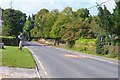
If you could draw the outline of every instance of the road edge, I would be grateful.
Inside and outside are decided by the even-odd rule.
[[[39,79],[42,78],[39,73],[40,73],[39,70],[38,66],[36,62],[37,60],[34,53],[30,48],[26,47],[24,48],[27,48],[29,50],[32,55],[32,56],[34,59],[36,65],[36,69],[35,69]]]
[[[118,61],[120,60],[117,60],[113,59],[100,56],[93,55],[91,54],[87,54],[82,52],[72,51],[74,50],[69,50],[61,48],[60,48],[53,46],[45,46],[48,47],[54,48],[59,50],[64,51],[71,53],[74,53],[81,56],[82,55],[84,57],[96,60],[110,63],[115,64],[119,64]]]

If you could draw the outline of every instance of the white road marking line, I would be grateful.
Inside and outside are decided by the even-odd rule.
[[[47,74],[47,72],[43,72],[45,73],[46,76]]]
[[[44,71],[44,68],[40,61],[34,53],[33,51],[28,48],[34,55],[33,56],[35,57],[42,68]]]
[[[36,73],[37,71],[38,78],[41,78],[37,70],[37,67],[36,69]]]
[[[44,70],[44,68],[40,61],[39,60],[36,56],[37,55],[34,55],[40,65],[43,70]]]
[[[48,75],[47,72],[45,72],[44,68],[41,62],[40,61],[31,49],[28,48],[33,55],[37,60],[41,67],[44,71],[44,74],[47,75]],[[40,79],[40,76],[37,70],[37,74]]]
[[[38,59],[35,55],[33,51],[27,47],[26,47],[33,55],[34,57]],[[37,69],[36,69],[38,77],[41,78],[39,73],[38,73]]]

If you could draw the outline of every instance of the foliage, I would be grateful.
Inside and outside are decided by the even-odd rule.
[[[51,12],[46,9],[41,9],[35,16],[35,23],[34,27],[31,31],[33,37],[36,38],[46,38],[44,39],[50,38],[55,39],[55,44],[54,42],[55,46],[57,42],[58,45],[60,41],[65,41],[67,43],[72,45],[72,47],[75,43],[75,39],[76,40],[80,37],[90,38],[94,37],[94,35],[92,31],[89,26],[90,19],[90,15],[89,10],[85,8],[84,10],[84,8],[80,9],[75,12],[73,11],[71,7],[68,7],[64,8],[59,14],[59,11],[57,10],[52,10]]]
[[[57,19],[59,12],[57,9],[56,10],[52,10],[49,14],[46,15],[46,19],[47,21],[45,29],[45,38],[49,38],[52,37],[52,33],[51,35],[50,33],[54,24]]]
[[[96,39],[90,39],[80,38],[74,42],[77,43],[71,48],[68,49],[74,50],[80,52],[84,52],[90,54],[95,54],[96,45],[95,47],[96,44],[95,43]]]
[[[119,32],[120,28],[120,14],[119,16],[120,12],[120,1],[118,2],[116,2],[116,6],[113,13],[114,26],[113,30],[115,31],[113,31],[114,33],[115,34],[120,37],[120,30]]]
[[[49,12],[47,9],[41,9],[35,16],[35,22],[34,29],[32,31],[34,37],[43,38],[46,36],[43,34],[45,34],[45,30],[46,24],[47,23],[46,16]]]
[[[51,32],[51,37],[56,38],[61,38],[61,35],[64,30],[63,28],[65,27],[65,24],[67,24],[72,16],[72,14],[73,12],[71,7],[66,7],[58,16],[58,17],[53,26]]]
[[[87,12],[88,14],[84,14],[86,13],[86,8],[84,12],[83,10],[85,9],[81,9],[77,11],[76,14],[77,15],[83,15],[81,16],[76,16],[72,15],[72,19],[70,19],[68,23],[65,24],[61,31],[63,32],[61,32],[62,36],[62,38],[61,36],[62,40],[63,40],[67,42],[68,42],[68,46],[72,47],[73,45],[74,47],[75,41],[76,40],[81,37],[88,38],[94,37],[93,36],[91,30],[88,24],[89,24],[89,17],[88,19],[89,15],[88,9]],[[84,15],[84,19],[83,17]]]
[[[18,10],[10,9],[5,9],[7,10],[3,10],[2,12],[3,16],[2,14],[3,25],[2,30],[2,34],[6,36],[16,36],[20,33],[18,32],[22,32],[23,27],[26,20],[26,14],[25,14]]]
[[[103,28],[105,31],[107,35],[105,36],[113,34],[113,23],[114,25],[111,13],[107,10],[106,6],[104,4],[104,8],[103,10],[101,6],[98,7],[99,12],[98,13],[98,23],[99,27]]]
[[[12,39],[17,37],[9,36],[0,36],[0,38],[9,38]]]
[[[106,6],[104,4],[104,8],[102,8],[102,7],[98,5],[98,12],[99,10],[98,15],[96,22],[95,21],[95,20],[91,22],[91,24],[96,26],[93,28],[94,27],[90,27],[98,33],[98,35],[102,35],[102,36],[98,36],[96,43],[96,53],[100,54],[103,53],[103,54],[106,53],[107,54],[108,53],[107,49],[104,48],[104,45],[115,45],[117,41],[116,42],[114,38],[120,35],[117,35],[120,33],[115,29],[119,29],[118,26],[115,25],[119,23],[116,23],[120,21],[120,20],[117,20],[119,16],[117,15],[119,11],[117,6],[116,9],[115,9],[113,14],[112,14],[108,11]],[[94,28],[96,27],[100,30],[101,30],[103,31],[99,31]],[[102,37],[103,35],[105,37]],[[103,40],[100,39],[102,38]]]
[[[19,42],[19,41],[16,37],[10,36],[0,36],[1,42],[5,44],[3,45],[12,46],[18,46]]]
[[[96,43],[96,53],[99,54],[103,53],[104,49],[105,41],[104,39],[105,37],[101,35],[100,34],[97,38]]]
[[[105,30],[101,27],[99,25],[97,19],[98,21],[98,17],[96,15],[94,18],[93,16],[91,23],[89,24],[92,31],[96,36],[99,34],[104,35],[108,35],[106,34],[106,30]]]
[[[119,56],[118,58],[118,53],[114,52],[110,53],[112,54],[105,55],[108,56],[110,58],[117,58],[118,60]]]
[[[2,17],[4,21],[3,24],[3,29],[2,31],[4,35],[11,36],[15,36],[19,33],[17,32],[23,31],[27,39],[31,39],[32,38],[36,39],[41,38],[48,39],[48,38],[56,40],[54,42],[55,46],[57,43],[58,45],[60,41],[67,43],[68,47],[72,48],[73,46],[77,44],[76,41],[77,40],[80,38],[92,39],[97,37],[96,46],[96,53],[100,54],[105,53],[107,53],[107,50],[102,46],[107,45],[114,45],[119,44],[120,36],[120,13],[120,1],[115,3],[117,4],[116,5],[114,10],[113,11],[111,14],[105,5],[102,8],[98,3],[97,5],[98,11],[98,15],[94,16],[91,16],[88,9],[84,8],[78,9],[77,11],[73,11],[72,8],[73,7],[65,7],[60,13],[57,9],[55,10],[50,11],[46,9],[42,9],[36,14],[31,17],[29,16],[26,22],[26,18],[25,14],[17,10],[9,9],[3,10],[3,15]],[[89,49],[86,47],[81,48],[84,50]],[[102,36],[99,36],[100,35]]]
[[[27,40],[31,40],[31,31],[34,27],[34,17],[31,17],[29,16],[25,23],[24,27],[23,28],[23,33],[24,33]]]
[[[85,19],[90,17],[90,15],[89,10],[85,8],[80,8],[82,9],[78,9],[76,12],[76,16],[80,18],[83,18],[84,21]]]

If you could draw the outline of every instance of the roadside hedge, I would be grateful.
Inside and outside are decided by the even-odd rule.
[[[15,37],[9,36],[0,36],[2,43],[4,43],[4,45],[9,46],[18,46],[19,44],[19,39]]]

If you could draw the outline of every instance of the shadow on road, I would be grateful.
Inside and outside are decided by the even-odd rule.
[[[24,44],[22,45],[27,46],[45,46],[45,45],[33,42],[24,42]]]

